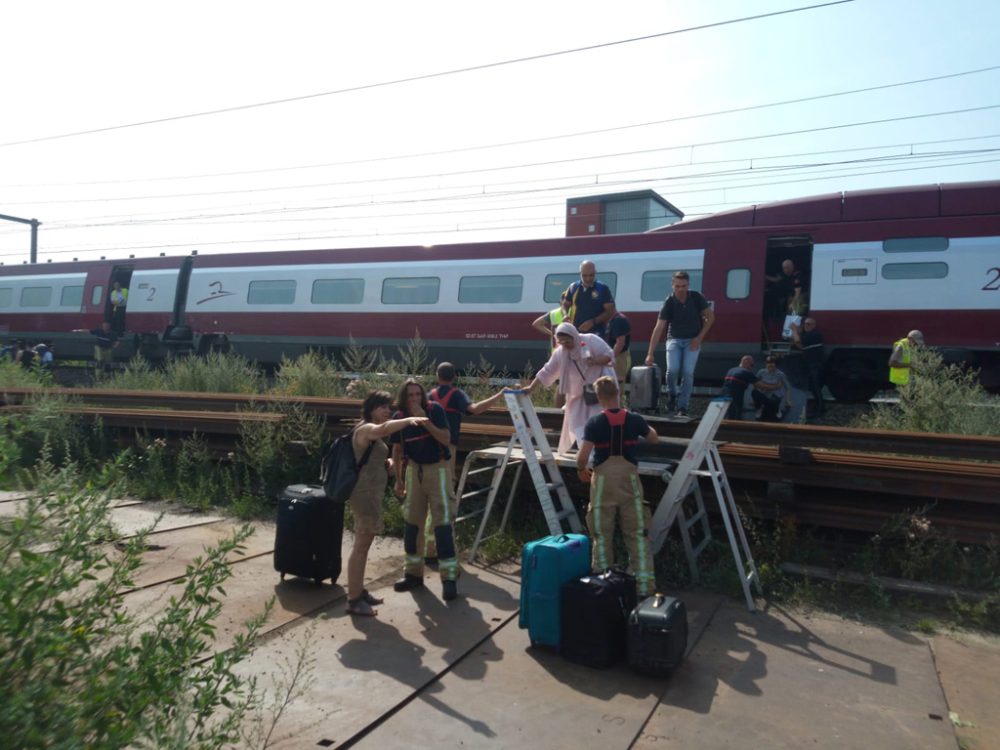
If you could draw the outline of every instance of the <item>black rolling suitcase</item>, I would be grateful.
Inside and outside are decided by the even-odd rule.
[[[561,634],[559,650],[563,657],[573,662],[597,668],[610,668],[624,656],[626,640],[626,619],[637,603],[635,578],[619,571],[610,570],[602,574],[586,576],[568,581],[561,589]]]
[[[321,487],[297,483],[286,488],[278,499],[276,535],[274,547],[274,569],[281,573],[281,580],[288,574],[314,579],[318,585],[328,577],[334,584],[340,574],[342,565],[341,552],[344,516],[344,504],[331,501]]]
[[[637,366],[632,368],[630,372],[630,384],[629,409],[636,411],[657,411],[662,381],[659,366],[653,366]]]
[[[657,594],[644,600],[629,614],[627,630],[627,648],[629,665],[638,672],[654,676],[664,676],[680,664],[686,651],[688,630],[686,605],[680,599]]]

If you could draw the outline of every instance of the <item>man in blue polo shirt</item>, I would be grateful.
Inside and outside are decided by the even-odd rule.
[[[589,333],[605,337],[605,325],[615,314],[616,310],[614,300],[609,287],[596,279],[597,274],[595,264],[588,259],[580,264],[580,280],[570,285],[566,292],[573,314],[572,323],[580,333]]]

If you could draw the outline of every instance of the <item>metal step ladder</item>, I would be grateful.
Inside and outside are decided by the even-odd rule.
[[[526,465],[551,535],[583,532],[583,525],[570,496],[551,447],[540,422],[529,395],[522,390],[505,392],[504,397],[515,429],[504,452],[495,457],[494,466],[471,470],[473,455],[466,459],[459,487],[460,498],[482,493],[485,489],[463,494],[466,478],[475,471],[494,471],[481,523],[470,553],[469,562],[473,562],[484,539],[484,533],[504,475],[509,465],[517,465],[517,471],[507,499],[507,504],[498,533],[502,531],[506,524],[521,471]],[[476,454],[489,456],[488,452],[481,451]]]
[[[668,485],[653,516],[651,531],[651,544],[654,554],[660,550],[673,523],[680,517],[679,526],[692,572],[696,576],[697,556],[711,537],[706,536],[695,550],[690,543],[689,529],[700,520],[706,533],[708,527],[699,484],[700,478],[708,478],[712,483],[742,586],[749,611],[756,612],[756,607],[749,587],[752,581],[759,595],[763,595],[759,577],[731,489],[722,464],[714,438],[730,404],[730,398],[720,398],[711,401]],[[692,493],[696,497],[697,511],[691,518],[685,518],[683,504]]]

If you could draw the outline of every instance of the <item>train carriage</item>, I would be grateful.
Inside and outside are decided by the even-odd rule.
[[[782,261],[790,258],[803,275],[811,315],[817,318],[828,348],[827,385],[839,399],[866,399],[884,384],[891,343],[916,327],[951,359],[981,368],[984,385],[1000,388],[1000,181],[832,194],[746,208],[679,223],[649,233],[432,246],[228,254],[0,267],[0,335],[51,342],[60,357],[88,357],[91,339],[72,330],[95,328],[112,314],[107,292],[116,279],[130,290],[125,324],[128,334],[117,356],[124,358],[139,350],[155,359],[172,352],[230,348],[266,364],[313,349],[337,352],[351,341],[392,351],[419,333],[435,357],[463,364],[483,359],[515,373],[544,362],[548,345],[530,326],[536,316],[557,305],[560,292],[577,277],[579,261],[591,258],[633,326],[633,358],[641,359],[674,270],[686,270],[716,310],[716,323],[706,343],[697,375],[705,384],[717,384],[741,354],[781,349],[765,275],[778,275]]]

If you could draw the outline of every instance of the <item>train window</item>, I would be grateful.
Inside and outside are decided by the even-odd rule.
[[[20,305],[23,307],[45,307],[50,304],[52,295],[52,287],[24,287],[21,292]]]
[[[0,288],[0,308],[10,307],[12,302],[12,288]]]
[[[382,294],[382,303],[387,304],[436,304],[439,298],[440,279],[436,277],[423,277],[419,278],[387,278],[383,281]]]
[[[702,290],[703,274],[701,270],[681,269],[661,270],[643,272],[641,280],[640,299],[644,301],[663,301],[672,294],[672,277],[675,272],[681,270],[686,270],[690,278],[690,290],[699,292]]]
[[[882,278],[887,280],[908,279],[938,279],[948,277],[948,265],[943,262],[925,262],[923,263],[887,263],[882,265]]]
[[[82,306],[84,286],[68,286],[62,288],[60,300],[60,306],[78,307]]]
[[[751,274],[750,269],[744,268],[734,268],[727,271],[726,286],[726,296],[730,299],[745,299],[750,296],[751,278]]]
[[[888,239],[883,241],[883,251],[888,253],[897,252],[923,252],[946,251],[949,246],[949,239],[945,237],[919,237],[915,238],[902,238]]]
[[[98,305],[101,303],[103,296],[103,285],[95,285],[92,290],[91,305]]]
[[[522,300],[523,277],[519,275],[505,275],[503,276],[465,276],[460,279],[458,298],[459,303],[518,303]]]
[[[552,274],[546,275],[543,298],[545,302],[558,304],[562,293],[573,283],[580,280],[579,272],[574,273]],[[617,274],[612,272],[603,272],[598,268],[597,280],[607,285],[611,291],[612,297],[616,297]]]
[[[250,282],[248,292],[247,303],[252,305],[283,304],[293,304],[295,300],[296,282],[292,280],[260,280]]]
[[[359,304],[363,301],[364,289],[364,279],[358,278],[348,278],[346,279],[319,279],[314,281],[312,287],[311,302],[315,304]]]

